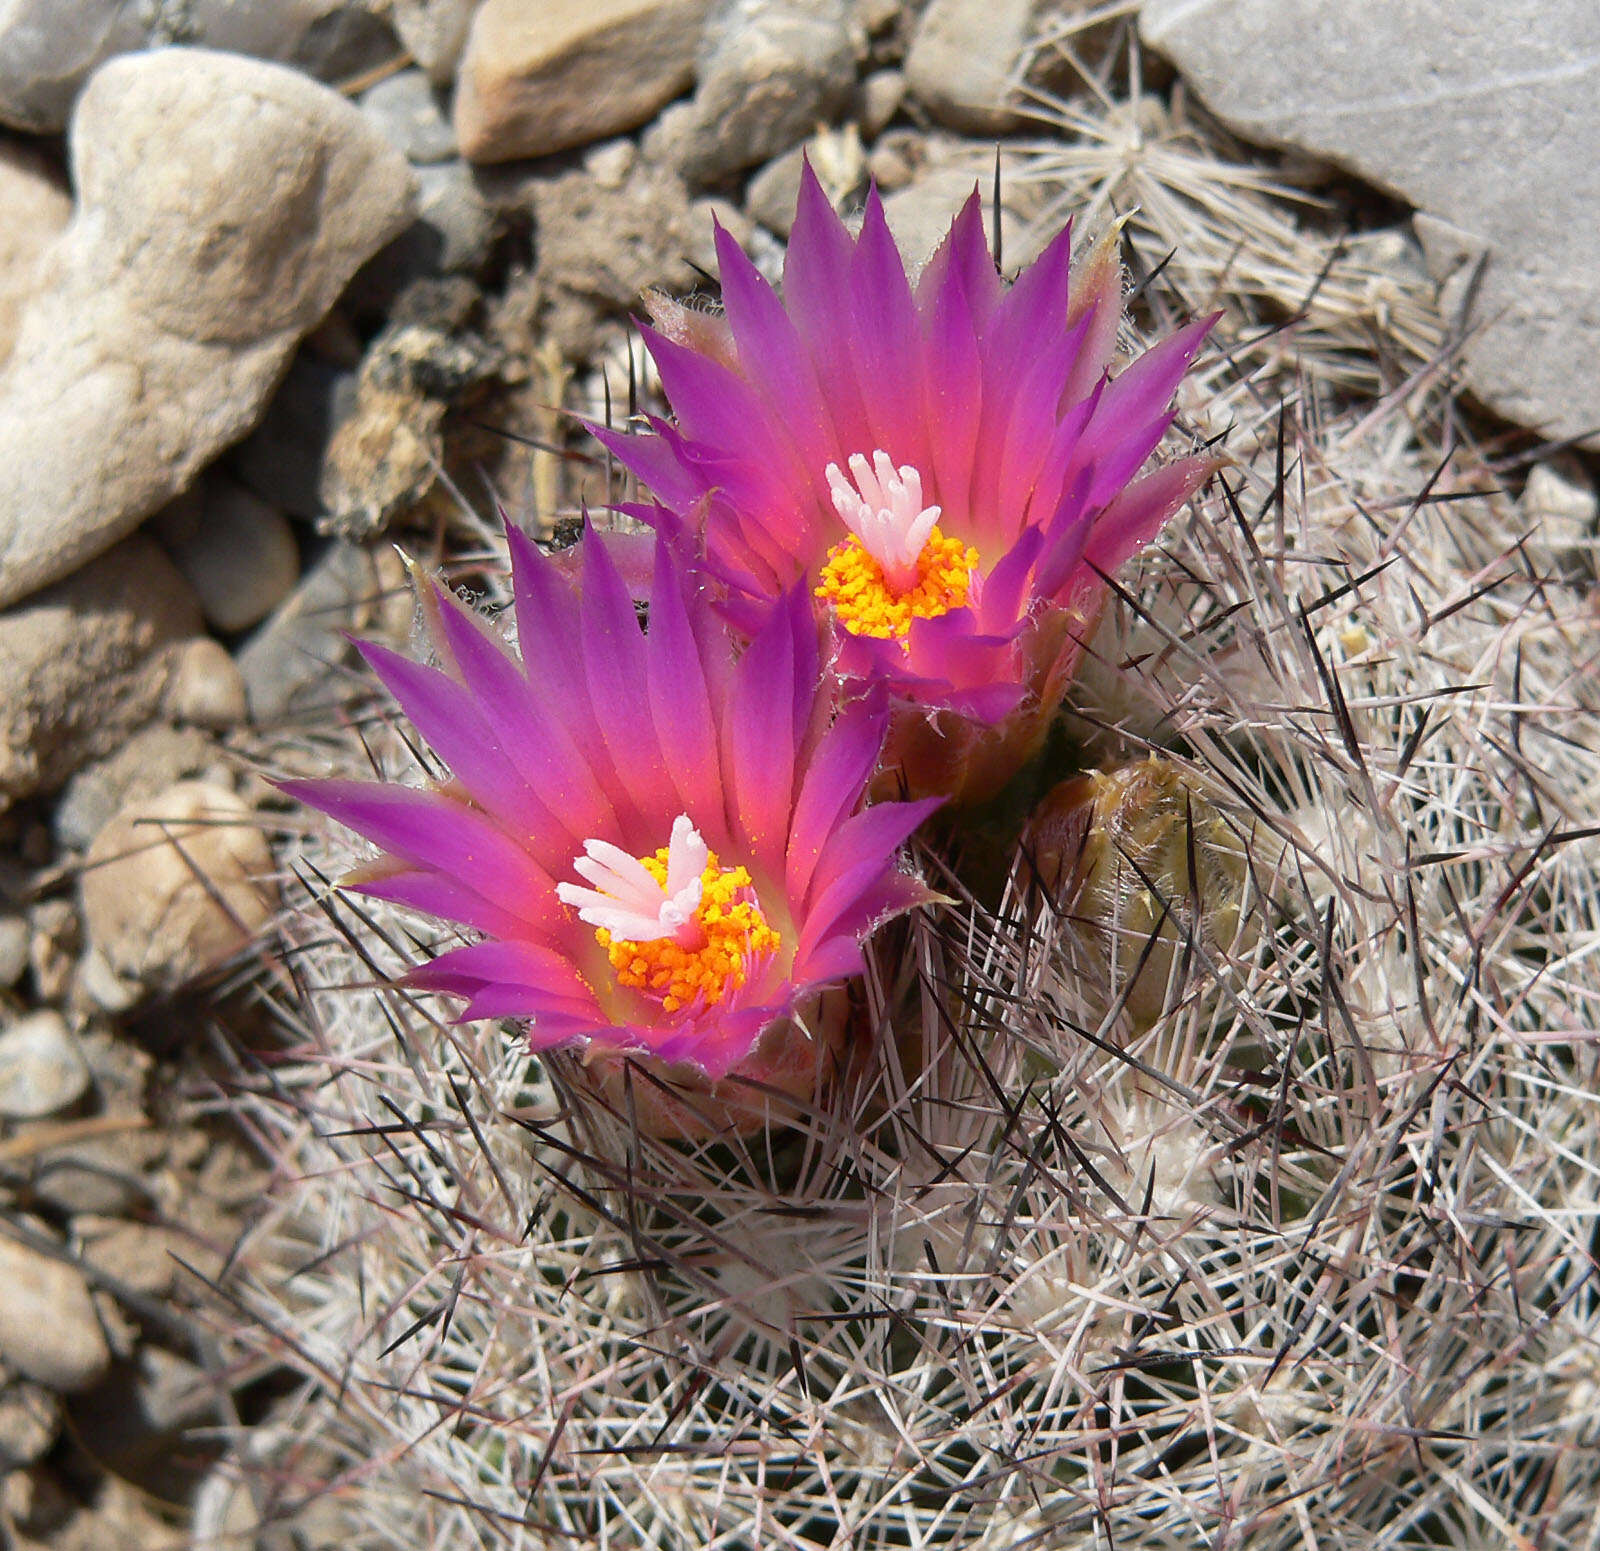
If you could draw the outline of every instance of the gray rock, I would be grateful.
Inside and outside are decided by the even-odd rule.
[[[462,154],[475,163],[502,162],[586,144],[640,125],[693,82],[696,41],[710,0],[546,0],[531,6],[524,0],[485,0],[474,16],[459,69],[453,117]]]
[[[1550,569],[1574,585],[1584,585],[1595,576],[1600,555],[1600,538],[1595,531],[1600,505],[1595,486],[1577,460],[1569,455],[1541,461],[1531,469],[1519,504],[1529,531],[1527,545],[1540,569]]]
[[[391,21],[408,51],[436,86],[445,87],[453,84],[472,18],[480,0],[392,0]]]
[[[432,82],[421,69],[403,71],[373,86],[360,97],[360,107],[381,133],[415,165],[429,165],[450,160],[457,154],[455,132],[439,102]]]
[[[9,353],[16,334],[18,316],[27,299],[40,287],[41,258],[70,219],[72,199],[58,171],[35,149],[6,137],[0,139],[0,362]]]
[[[60,1428],[61,1410],[58,1398],[48,1390],[25,1380],[7,1382],[0,1390],[0,1475],[40,1460],[53,1445]]]
[[[137,534],[55,586],[0,614],[0,808],[13,798],[53,789],[85,763],[110,752],[155,713],[165,691],[171,666],[169,646],[201,630],[199,608],[187,584],[153,541]]]
[[[98,72],[78,103],[71,142],[80,207],[48,257],[49,283],[28,305],[0,386],[0,606],[64,574],[102,550],[192,481],[199,469],[254,424],[299,337],[321,318],[357,267],[411,219],[411,179],[404,160],[337,94],[281,67],[201,50],[168,49],[113,60]]]
[[[322,511],[319,491],[324,453],[336,429],[354,410],[357,394],[356,372],[300,351],[254,432],[236,448],[227,461],[238,478],[262,499],[295,517],[313,521]]]
[[[171,651],[169,677],[162,699],[162,711],[175,721],[220,733],[243,724],[248,719],[248,701],[243,677],[227,649],[207,635],[183,643]]]
[[[1020,89],[1026,49],[1034,33],[1039,14],[1049,8],[1044,0],[931,0],[918,22],[904,66],[908,88],[938,122],[970,134],[985,135],[1015,130],[1022,122]]]
[[[1597,518],[1600,514],[1600,499],[1593,482],[1574,458],[1566,457],[1542,461],[1531,468],[1520,502],[1524,514],[1531,523],[1545,525],[1554,530],[1556,543],[1576,543],[1593,536]]]
[[[157,722],[136,732],[106,758],[80,769],[66,784],[52,814],[52,829],[58,845],[73,850],[85,850],[121,807],[133,800],[152,797],[179,779],[202,771],[217,757],[218,747],[203,733],[195,729],[179,729]]]
[[[845,0],[720,0],[707,20],[696,67],[693,127],[679,153],[678,166],[691,183],[707,183],[760,162],[795,145],[846,106],[854,85],[857,41]]]
[[[74,1266],[0,1235],[0,1358],[25,1377],[55,1392],[70,1394],[90,1388],[108,1371],[110,1353],[83,1276]]]
[[[1592,367],[1600,351],[1600,252],[1594,240],[1600,211],[1600,11],[1588,0],[1457,0],[1447,12],[1376,0],[1147,0],[1140,19],[1145,40],[1171,58],[1218,115],[1247,138],[1305,151],[1337,162],[1419,208],[1416,228],[1448,313],[1472,301],[1462,351],[1474,390],[1499,412],[1554,438],[1581,436],[1600,447],[1600,376]]]
[[[258,623],[289,593],[299,575],[299,553],[293,533],[283,514],[225,475],[214,470],[203,476],[197,488],[165,507],[152,519],[151,528],[177,567],[193,587],[207,621],[219,631],[234,633]]]
[[[168,1298],[180,1272],[175,1257],[184,1255],[190,1241],[183,1230],[163,1225],[81,1215],[72,1224],[86,1263],[122,1287],[149,1298]]]
[[[480,270],[487,258],[495,229],[495,217],[480,188],[479,178],[469,163],[459,159],[416,169],[418,219],[367,266],[360,279],[364,289],[369,288],[380,298],[398,298],[414,282],[449,275],[470,276]],[[390,311],[389,306],[379,303],[379,310]]]
[[[29,967],[29,927],[25,917],[18,914],[0,913],[0,987],[9,988],[16,985]]]
[[[434,249],[430,274],[474,274],[485,264],[494,230],[494,218],[477,185],[471,168],[463,161],[457,160],[418,169],[418,224],[429,236]]]
[[[149,1172],[162,1153],[159,1138],[141,1129],[96,1136],[48,1147],[35,1156],[28,1188],[30,1196],[39,1206],[64,1215],[120,1216],[150,1206],[156,1198]]]
[[[124,805],[91,843],[80,878],[80,896],[87,940],[120,979],[154,990],[174,990],[222,963],[267,923],[275,907],[271,854],[254,813],[228,789],[207,781],[181,780],[153,797],[135,799]]]
[[[796,146],[770,162],[752,177],[746,189],[745,208],[750,217],[781,237],[787,238],[793,225],[805,156],[804,147]]]
[[[885,69],[873,72],[861,81],[857,94],[856,112],[862,135],[869,140],[873,139],[887,127],[898,111],[906,95],[908,83],[903,72],[895,69]]]
[[[340,541],[333,544],[308,570],[293,594],[239,650],[235,659],[245,681],[252,720],[269,724],[325,695],[328,677],[348,655],[345,631],[361,629],[370,621],[389,587],[404,587],[404,577],[383,569],[374,554],[358,545]]]
[[[884,201],[885,217],[912,274],[920,271],[975,188],[981,193],[986,232],[993,230],[992,174],[987,175],[978,166],[943,163],[937,160],[925,167],[909,184],[889,194]],[[1012,239],[1021,238],[1029,226],[1025,214],[1013,207],[1011,191],[1021,191],[1019,181],[1002,179],[1003,254],[1008,271],[1030,261],[1037,249],[1037,234],[1032,250]]]
[[[91,1073],[77,1042],[58,1012],[45,1008],[16,1021],[0,1033],[0,1115],[8,1119],[36,1119],[61,1113],[76,1104],[90,1087]]]
[[[250,5],[231,0],[150,0],[134,6],[123,0],[9,0],[0,10],[0,120],[34,132],[56,132],[65,127],[73,102],[87,77],[100,64],[117,54],[174,43],[192,44],[285,63],[335,83],[380,63],[398,51],[395,38],[366,5],[346,0],[272,0],[272,4]]]
[[[687,257],[712,267],[715,258],[704,252],[711,222],[698,215],[681,180],[667,167],[640,160],[621,186],[608,186],[583,169],[535,181],[530,190],[536,225],[537,273],[541,282],[622,308],[634,307],[645,287],[688,288],[696,281]]]

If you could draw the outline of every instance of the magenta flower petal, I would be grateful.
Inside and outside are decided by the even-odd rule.
[[[467,688],[440,672],[371,643],[360,644],[363,657],[411,721],[480,807],[506,816],[519,833],[542,834],[558,830],[564,850],[570,838],[551,811],[535,793],[501,741],[501,736],[482,716],[481,703]]]
[[[822,853],[812,880],[805,923],[796,956],[803,963],[808,952],[836,931],[836,921],[862,898],[884,874],[879,857],[893,853],[930,813],[940,806],[942,799],[934,798],[908,803],[878,804],[859,813],[841,825]]]
[[[1173,422],[1172,400],[1215,319],[1198,320],[1116,369],[1122,280],[1114,228],[1073,275],[1070,233],[1061,231],[1009,287],[995,274],[976,195],[965,204],[913,290],[873,189],[853,237],[805,166],[780,301],[725,232],[718,233],[727,323],[708,343],[691,332],[653,344],[676,423],[633,438],[605,437],[666,511],[645,517],[689,554],[717,589],[724,616],[749,635],[797,582],[807,589],[834,640],[833,667],[845,681],[883,681],[905,726],[888,741],[899,750],[929,744],[908,723],[951,728],[943,713],[982,724],[962,744],[983,752],[984,783],[1002,780],[1038,745],[1066,687],[1075,655],[1106,594],[1096,567],[1107,555],[1129,556],[1209,474],[1206,459],[1181,459],[1166,484],[1131,497]],[[913,790],[946,790],[972,801],[989,794],[964,774],[971,761],[935,758],[933,786],[902,765]]]
[[[787,1020],[822,987],[859,967],[860,939],[882,916],[882,902],[927,897],[899,885],[898,848],[928,806],[893,804],[862,811],[884,720],[881,711],[848,707],[835,725],[807,593],[791,588],[742,652],[667,542],[657,542],[643,628],[626,583],[599,536],[585,535],[580,573],[557,567],[514,530],[510,534],[521,661],[446,595],[428,603],[444,672],[370,646],[366,655],[455,780],[441,793],[375,782],[289,782],[283,790],[326,811],[382,849],[355,889],[460,924],[478,938],[412,971],[409,984],[463,999],[463,1016],[520,1018],[536,1050],[586,1039],[599,1060],[624,1051],[695,1064],[712,1081],[735,1073],[792,1090],[815,1073],[793,1056],[810,1038]],[[756,1059],[765,1031],[785,1025],[781,1072]],[[828,919],[813,923],[812,896],[824,893]],[[796,840],[810,855],[790,870]],[[854,938],[836,922],[862,921]]]
[[[671,565],[664,545],[657,552],[649,631],[645,640],[646,678],[653,724],[681,811],[725,811],[721,764],[717,749],[717,720],[702,656],[697,646],[678,571]]]
[[[471,880],[476,891],[492,899],[504,900],[508,909],[538,925],[554,924],[559,918],[553,897],[553,881],[521,847],[485,813],[439,794],[380,783],[344,781],[297,781],[282,783],[282,790],[296,799],[321,809],[402,861]]]
[[[753,854],[769,868],[779,868],[790,821],[796,745],[794,718],[796,667],[792,609],[779,606],[764,629],[755,636],[736,667],[728,715],[723,724],[727,750],[724,762],[732,777],[728,815],[729,828],[745,840]]]
[[[458,878],[448,877],[430,869],[409,869],[346,885],[351,891],[459,923],[483,934],[514,937],[536,928],[538,923],[524,918],[497,902],[488,899]]]
[[[901,257],[889,231],[875,187],[869,192],[861,230],[851,264],[849,341],[856,378],[862,390],[872,446],[886,450],[897,463],[908,461],[918,468],[930,468],[928,430],[919,390],[922,374],[921,328]],[[848,449],[867,453],[869,447]]]
[[[569,1011],[582,1012],[593,1007],[593,994],[568,957],[556,950],[529,940],[488,940],[450,951],[409,972],[407,982],[420,988],[470,993],[490,984],[503,983],[569,1003]]]
[[[861,390],[858,386],[846,331],[840,328],[841,310],[848,305],[854,241],[826,197],[807,161],[802,168],[801,188],[784,266],[784,302],[816,367],[827,410],[833,422],[838,446],[857,448],[870,436]]]
[[[1176,461],[1153,471],[1126,488],[1098,517],[1089,533],[1083,556],[1086,565],[1108,574],[1118,568],[1159,530],[1210,470],[1209,459],[1195,458]]]
[[[770,285],[744,253],[735,239],[718,223],[715,233],[723,300],[729,323],[739,344],[741,368],[763,394],[768,415],[776,414],[798,451],[802,473],[812,477],[814,499],[825,500],[825,484],[815,473],[835,456],[833,429],[822,400],[814,369],[795,326]]]
[[[958,300],[975,326],[983,326],[1004,293],[987,243],[980,195],[976,186],[925,267],[917,286],[917,303],[925,321],[930,324]]]
[[[855,955],[852,973],[859,969],[861,957],[860,941],[878,924],[912,909],[935,902],[938,898],[920,879],[901,873],[862,893],[834,919],[826,934],[812,951],[807,961],[817,972],[846,953]]]
[[[786,850],[786,883],[791,897],[806,898],[824,846],[855,803],[852,794],[865,786],[873,772],[882,748],[888,718],[881,695],[861,698],[847,706],[819,742],[795,801]]]

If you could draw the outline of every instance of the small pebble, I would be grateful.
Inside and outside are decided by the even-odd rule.
[[[216,966],[245,945],[274,909],[271,853],[253,813],[228,789],[208,782],[182,779],[156,795],[130,801],[98,834],[88,851],[80,885],[87,938],[120,979],[135,981],[149,989],[173,990]]]
[[[0,1116],[10,1119],[35,1119],[61,1113],[75,1104],[90,1087],[91,1073],[74,1036],[58,1013],[46,1008],[20,1019],[0,1033]]]
[[[211,470],[196,490],[168,506],[152,521],[152,528],[171,559],[193,588],[208,622],[221,632],[239,632],[261,621],[293,587],[299,575],[299,554],[293,532],[282,513],[224,474]]]
[[[169,716],[196,727],[221,732],[243,724],[249,716],[244,678],[229,652],[216,640],[208,636],[195,638],[173,650],[171,671],[162,702]]]
[[[82,1274],[67,1261],[47,1255],[7,1236],[0,1236],[0,1350],[0,1357],[20,1374],[58,1393],[75,1393],[92,1387],[106,1372],[112,1358]]]
[[[862,134],[866,139],[873,139],[886,128],[893,119],[905,96],[908,87],[902,71],[889,69],[874,72],[862,81],[858,90],[857,112]]]
[[[457,154],[457,143],[453,127],[440,105],[433,86],[422,69],[405,70],[375,85],[360,98],[360,108],[390,143],[396,146],[413,165],[428,165],[449,160]]]
[[[35,1463],[48,1452],[58,1435],[60,1424],[60,1406],[57,1397],[49,1391],[25,1380],[13,1380],[0,1389],[0,1471]]]
[[[13,987],[20,981],[28,966],[29,927],[25,918],[16,914],[0,914],[0,987]]]
[[[419,224],[435,247],[429,272],[436,274],[472,274],[479,270],[487,257],[494,230],[494,218],[479,190],[469,165],[459,159],[421,168],[417,175]]]

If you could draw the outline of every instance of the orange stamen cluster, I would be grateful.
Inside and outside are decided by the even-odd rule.
[[[916,584],[898,594],[888,583],[882,567],[854,534],[830,549],[814,595],[832,605],[838,621],[854,634],[887,639],[905,636],[914,618],[933,618],[965,605],[973,571],[979,562],[976,549],[933,528],[917,560]]]
[[[744,867],[721,868],[713,851],[702,874],[702,898],[689,927],[681,935],[644,942],[614,940],[607,928],[597,928],[596,935],[622,985],[660,997],[664,1010],[670,1013],[699,999],[707,1006],[718,1005],[731,990],[743,986],[752,960],[775,951],[781,943],[780,934],[767,923],[755,899],[751,876]],[[666,883],[669,851],[663,847],[652,856],[640,858],[641,864],[664,887]]]

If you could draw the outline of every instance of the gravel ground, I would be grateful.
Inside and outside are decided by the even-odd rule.
[[[1600,308],[1593,18],[1571,3],[1398,9],[1374,0],[982,0],[293,0],[116,6],[101,0],[19,0],[0,14],[0,1411],[0,1534],[18,1546],[338,1545],[752,1545],[1593,1545],[1596,1300],[1576,1256],[1597,1223],[1595,799],[1600,753],[1594,649]],[[1006,1057],[1019,1084],[1044,1061],[1072,1126],[1121,1136],[1126,1190],[1167,1192],[1155,1249],[1095,1192],[1048,1195],[951,1066],[969,1131],[877,1095],[867,1176],[923,1229],[874,1260],[836,1187],[782,1178],[820,1225],[766,1246],[844,1288],[916,1286],[975,1252],[960,1200],[905,1163],[905,1134],[980,1148],[1035,1238],[1002,1247],[910,1353],[802,1329],[791,1354],[753,1344],[739,1312],[758,1296],[727,1267],[713,1317],[682,1286],[614,1276],[577,1310],[554,1294],[622,1253],[574,1198],[550,1206],[523,1121],[559,1094],[490,1025],[451,1045],[429,1016],[361,991],[374,938],[318,881],[342,856],[267,780],[407,759],[348,646],[350,634],[413,639],[407,555],[493,605],[506,595],[497,502],[546,539],[617,497],[617,475],[579,423],[663,406],[633,325],[650,288],[715,309],[715,220],[777,281],[805,158],[847,214],[876,183],[903,253],[920,264],[976,183],[1014,271],[1070,217],[1087,239],[1117,222],[1136,327],[1152,335],[1215,308],[1223,318],[1179,401],[1181,435],[1227,438],[1237,510],[1214,493],[1132,569],[1074,696],[1073,738],[1090,765],[1158,743],[1221,813],[1272,812],[1284,918],[1340,920],[1347,1016],[1376,1063],[1364,1076],[1312,1061],[1280,1231],[1302,1259],[1278,1263],[1246,1209],[1268,1172],[1198,1119],[1226,1101],[1246,1131],[1272,1096],[1238,1095],[1241,1032],[1210,999],[1142,1029],[1140,1055],[1202,1106],[1090,1069],[1065,1010]],[[516,1176],[492,1223],[558,1276],[477,1246],[456,1258],[383,1192],[393,1162],[470,1197],[489,1157]],[[1078,994],[1026,981],[1018,896],[912,944],[973,996]],[[1282,930],[1233,995],[1273,1024],[1315,1002],[1316,941]],[[672,1431],[719,1470],[629,1456],[584,1388],[575,1351],[606,1352],[622,1442]],[[660,1154],[648,1166],[766,1242],[725,1161]],[[780,1485],[722,1452],[779,1412],[811,1441]],[[487,1278],[442,1335],[383,1351],[468,1262]],[[446,1074],[477,1094],[488,1141],[416,1123]],[[426,1397],[476,1361],[474,1342],[517,1374],[446,1415]],[[1114,1394],[1083,1369],[1137,1344],[1159,1312],[1168,1362],[1130,1365]],[[1311,1330],[1324,1347],[1272,1388],[1260,1352]],[[1415,891],[1374,889],[1371,858],[1399,878],[1422,853],[1442,859]],[[1113,1275],[1091,1242],[1047,1234],[1070,1220],[1130,1246]],[[742,1352],[762,1394],[741,1398],[708,1353]],[[600,1178],[617,1140],[599,1127],[571,1177]],[[898,1436],[862,1413],[872,1389],[903,1396]],[[1389,951],[1420,934],[1442,951],[1417,972]],[[806,1388],[804,1365],[839,1378],[836,1416]],[[1329,663],[1357,726],[1327,722]],[[1082,1389],[1029,1396],[1041,1373],[1070,1369]],[[390,1104],[402,1135],[355,1143]],[[1073,980],[1109,972],[1063,941]],[[1394,770],[1408,810],[1361,780]],[[1292,878],[1284,845],[1328,867]]]

